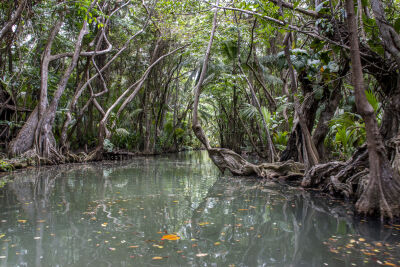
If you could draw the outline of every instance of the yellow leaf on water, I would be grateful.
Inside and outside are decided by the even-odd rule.
[[[16,220],[21,223],[26,223],[28,221],[26,220]]]
[[[215,242],[214,245],[216,245],[216,246],[221,244],[221,242]]]
[[[109,223],[105,223],[101,224],[102,227],[106,227],[108,224]]]
[[[397,265],[387,261],[386,262],[385,260],[384,265],[391,266],[397,266]]]
[[[358,240],[362,242],[367,241],[363,238],[359,238]]]
[[[128,247],[130,248],[138,248],[140,246],[134,245],[130,246]]]
[[[330,252],[338,254],[340,252],[338,250],[334,248],[330,248]]]
[[[171,241],[175,240],[179,240],[181,238],[177,235],[173,234],[169,234],[167,235],[163,235],[161,239],[162,240],[173,240]]]
[[[0,239],[4,237],[6,235],[4,234],[0,234]]]
[[[248,211],[248,209],[238,209],[238,211]]]
[[[161,260],[164,258],[162,257],[157,256],[152,258],[154,260]]]
[[[208,222],[201,222],[197,224],[200,226],[208,225],[210,223]]]

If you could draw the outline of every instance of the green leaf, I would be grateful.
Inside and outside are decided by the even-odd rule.
[[[400,34],[400,18],[398,18],[394,23],[394,28],[396,31],[396,32]]]

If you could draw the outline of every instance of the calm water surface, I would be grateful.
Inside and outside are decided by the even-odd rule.
[[[127,162],[74,165],[29,170],[5,177],[11,181],[0,189],[0,266],[242,266],[400,266],[400,225],[382,225],[377,222],[354,220],[351,208],[342,203],[298,189],[255,179],[241,179],[219,174],[205,152],[192,152],[148,158],[138,158]],[[173,241],[161,239],[165,234],[177,234],[181,239]]]

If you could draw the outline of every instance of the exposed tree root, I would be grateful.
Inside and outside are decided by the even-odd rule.
[[[360,194],[360,188],[363,188],[362,184],[363,180],[368,173],[367,167],[368,165],[368,153],[365,145],[359,149],[347,162],[337,162],[337,161],[316,165],[307,172],[304,177],[301,184],[304,187],[318,188],[325,192],[338,196],[349,198],[356,196]]]
[[[274,179],[278,178],[285,179],[293,179],[302,177],[304,174],[304,164],[292,161],[281,162],[273,163],[265,163],[258,165],[253,164],[247,161],[242,157],[238,154],[231,150],[223,148],[209,148],[208,151],[210,157],[216,166],[223,172],[227,169],[234,175],[243,176],[252,176],[250,175],[258,176],[263,178]]]

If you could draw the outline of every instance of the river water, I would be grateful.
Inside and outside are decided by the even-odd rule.
[[[137,158],[130,161],[61,166],[27,170],[13,174],[2,179],[10,181],[0,187],[0,266],[213,266],[400,266],[400,225],[389,225],[354,218],[351,206],[338,200],[285,185],[248,178],[236,178],[227,174],[221,175],[209,159],[206,152],[188,152],[147,158]]]

